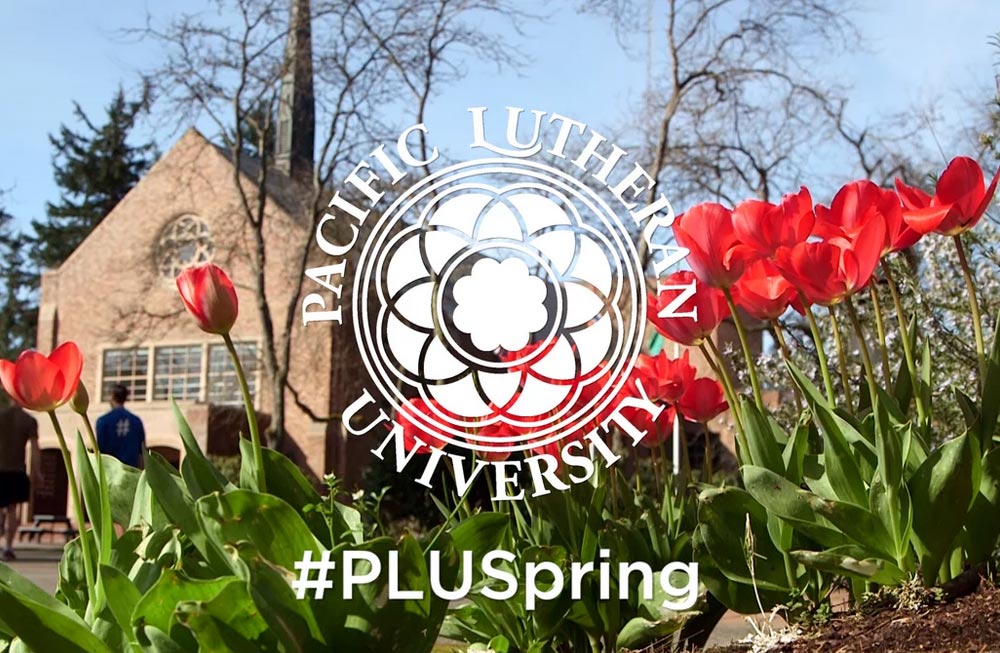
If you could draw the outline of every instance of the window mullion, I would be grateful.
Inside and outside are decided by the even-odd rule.
[[[199,392],[199,400],[203,403],[207,402],[208,394],[208,382],[209,360],[209,347],[208,343],[202,343],[201,348],[200,385]]]
[[[154,387],[154,371],[156,366],[155,349],[152,345],[146,348],[147,353],[147,375],[146,386],[145,401],[149,402],[153,401]]]

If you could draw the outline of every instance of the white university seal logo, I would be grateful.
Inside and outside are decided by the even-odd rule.
[[[640,430],[623,415],[622,409],[646,410],[654,420],[662,408],[647,399],[641,386],[625,388],[642,345],[646,321],[647,268],[654,282],[684,258],[685,250],[665,243],[674,215],[662,194],[647,202],[651,177],[621,149],[581,123],[557,114],[508,108],[505,118],[506,139],[498,144],[487,139],[486,109],[473,107],[468,114],[474,158],[425,174],[426,166],[440,158],[436,148],[424,161],[410,148],[409,136],[428,127],[419,124],[405,130],[393,147],[380,146],[345,179],[316,231],[316,243],[332,260],[306,272],[313,289],[302,301],[303,322],[334,321],[343,325],[346,307],[372,383],[344,413],[344,425],[351,437],[371,434],[376,457],[394,457],[396,469],[424,466],[418,481],[429,487],[444,457],[451,457],[460,493],[481,473],[495,474],[496,499],[523,497],[519,471],[531,476],[530,493],[542,494],[590,479],[597,465],[611,465],[618,459],[606,443],[606,432],[616,428],[635,439]],[[660,315],[693,318],[680,310],[690,288]],[[341,306],[342,286],[353,275],[352,306]],[[347,243],[333,240],[334,226],[354,235]],[[345,255],[360,247],[356,270],[349,270]],[[640,260],[640,251],[651,256],[649,269]]]

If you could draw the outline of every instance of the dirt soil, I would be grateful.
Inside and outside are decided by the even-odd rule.
[[[839,618],[805,635],[793,643],[771,650],[774,653],[1000,653],[1000,589],[984,581],[977,592],[952,602],[915,611],[890,609],[867,615],[853,615]],[[735,653],[749,650],[739,644],[710,649],[710,653]]]

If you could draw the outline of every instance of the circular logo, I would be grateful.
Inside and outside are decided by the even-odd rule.
[[[607,203],[587,186],[556,168],[533,162],[482,158],[440,170],[410,188],[390,206],[367,241],[360,258],[354,288],[355,330],[365,364],[383,397],[441,441],[471,450],[522,450],[547,444],[594,424],[619,394],[639,353],[645,321],[644,278],[631,237]],[[413,397],[422,398],[427,409],[416,414],[407,407]]]

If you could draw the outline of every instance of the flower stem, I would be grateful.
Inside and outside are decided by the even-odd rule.
[[[738,454],[749,455],[749,444],[744,429],[742,415],[732,379],[717,347],[709,337],[699,347],[706,361],[722,384],[726,399],[734,418],[739,449]],[[679,411],[675,419],[682,419]]]
[[[986,367],[985,348],[978,297],[971,271],[960,235],[955,235],[953,239],[957,250],[959,262],[962,270],[968,295],[973,326],[979,367],[979,392],[981,396],[986,376]]]
[[[788,360],[791,356],[790,350],[784,337],[783,331],[777,319],[772,320],[772,325],[778,345],[784,359]]]
[[[651,466],[653,472],[654,482],[655,496],[660,496],[661,488],[659,465],[659,456],[657,455],[657,451],[655,447],[651,446],[649,449]]]
[[[859,341],[859,346],[862,356],[863,364],[868,382],[872,405],[873,413],[877,404],[877,393],[874,368],[862,325],[852,300],[849,297],[846,301],[847,311]]]
[[[810,306],[805,297],[800,292],[800,296],[804,307],[804,313],[809,323],[812,335],[816,348],[821,371],[824,381],[828,401],[832,406],[835,402],[835,396],[834,389],[825,352],[822,344],[822,340],[818,325]]]
[[[681,431],[683,435],[680,440],[681,457],[680,488],[686,488],[692,479],[692,471],[690,461],[689,451],[687,438],[683,428],[684,418],[678,409],[675,415],[675,419],[681,420]]]
[[[487,488],[490,498],[491,508],[493,512],[501,512],[498,508],[496,500],[496,495],[495,488],[492,476],[488,472],[485,476],[486,480]]]
[[[791,353],[784,336],[783,331],[778,320],[776,318],[772,323],[773,330],[783,358],[786,362],[791,362]],[[793,383],[793,396],[796,406],[796,410],[797,414],[801,414],[802,410],[802,406],[799,387]]]
[[[846,354],[841,335],[841,331],[834,307],[829,307],[829,313],[837,351],[839,368],[846,402],[849,408],[853,411],[854,404],[853,395],[851,388],[851,379],[847,364]]]
[[[923,393],[918,390],[918,379],[913,344],[910,339],[909,328],[898,287],[896,283],[890,266],[883,260],[880,265],[885,276],[892,296],[903,344],[904,356],[914,393],[915,402],[918,415],[918,420],[921,426],[927,425],[928,411],[923,399]]]
[[[612,504],[612,514],[618,517],[618,489],[619,479],[617,473],[618,466],[612,466],[609,471],[610,492]]]
[[[730,291],[727,287],[723,292],[728,303],[747,364],[754,398],[758,409],[764,412],[764,407],[760,385],[757,372],[755,358],[752,353],[749,343],[748,336],[737,308]]]
[[[666,451],[663,434],[662,435],[657,427],[657,433],[658,439],[657,444],[657,448],[659,452],[659,457],[662,462],[663,467],[661,471],[665,487],[669,487],[669,479],[672,473],[672,469],[668,469],[667,464],[668,457]],[[676,411],[675,413],[674,419],[677,420]],[[679,438],[684,436],[679,434]],[[671,468],[673,462],[671,459]]]
[[[75,517],[78,525],[82,553],[84,561],[85,578],[88,590],[89,602],[95,602],[97,593],[96,588],[94,559],[89,540],[86,534],[86,523],[80,496],[80,489],[70,455],[61,426],[54,411],[49,411],[48,413],[57,436],[67,475]]]
[[[425,555],[433,549],[440,537],[449,527],[454,520],[460,510],[466,502],[474,484],[470,483],[463,494],[459,498],[449,515],[447,515],[444,522],[434,534],[429,543],[424,546],[423,551]]]
[[[704,341],[700,346],[702,352],[713,372],[723,385],[724,392],[727,392],[727,400],[730,404],[731,409],[737,417],[741,425],[742,423],[742,413],[738,402],[739,396],[736,390],[736,385],[727,367],[722,353],[715,342],[709,338]],[[705,342],[708,342],[707,348]]]
[[[99,558],[102,565],[110,562],[111,549],[113,541],[114,529],[111,513],[109,489],[107,482],[105,469],[97,439],[89,417],[85,412],[81,416],[93,451],[95,456],[98,472],[101,506],[101,524]]]
[[[875,322],[879,341],[879,347],[881,362],[881,367],[884,383],[886,388],[891,387],[892,380],[891,373],[891,366],[889,360],[884,318],[877,290],[874,283],[869,286],[870,295],[873,303]]]
[[[224,341],[232,359],[243,396],[250,434],[255,466],[257,470],[257,490],[262,493],[266,493],[266,481],[261,440],[257,418],[253,403],[253,398],[250,392],[242,364],[230,335],[228,333],[223,335]]]
[[[702,426],[705,440],[704,445],[703,468],[703,482],[710,484],[712,483],[713,470],[711,434],[707,422],[702,422]]]

